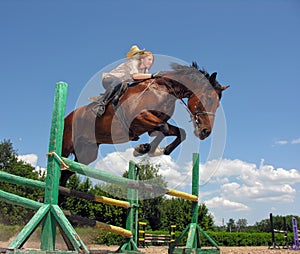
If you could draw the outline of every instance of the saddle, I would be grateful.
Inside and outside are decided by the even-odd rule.
[[[125,92],[126,91],[129,84],[125,82],[119,84],[115,87],[103,94],[101,94],[97,96],[89,97],[88,100],[89,100],[95,103],[95,104],[92,109],[93,113],[98,117],[100,117],[105,113],[107,105],[111,103],[116,114],[123,126],[123,128],[128,130],[130,136],[134,136],[132,131],[128,125],[124,115],[122,111],[118,109],[119,100]],[[135,141],[139,139],[139,137],[137,136],[131,139]]]

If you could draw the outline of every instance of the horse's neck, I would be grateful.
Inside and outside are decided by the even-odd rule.
[[[165,84],[168,89],[170,92],[171,93],[179,99],[186,98],[190,97],[192,93],[193,92],[189,89],[184,85],[182,85],[186,82],[178,82],[181,81],[176,78],[178,77],[171,77],[167,79],[165,79]]]

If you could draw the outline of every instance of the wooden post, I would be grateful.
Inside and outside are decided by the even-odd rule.
[[[171,242],[169,247],[168,254],[175,253],[201,253],[201,245],[200,234],[202,234],[216,249],[205,250],[206,253],[220,253],[218,245],[199,227],[198,222],[198,208],[199,204],[198,200],[199,192],[199,181],[200,177],[199,172],[199,154],[193,154],[192,189],[192,196],[196,196],[198,198],[192,201],[192,215],[191,222],[174,242]],[[187,238],[185,247],[181,248],[176,248],[176,246],[179,246],[181,241],[187,233]]]
[[[128,202],[130,203],[130,207],[127,211],[126,226],[126,230],[130,231],[132,232],[132,236],[130,238],[126,238],[126,239],[125,243],[121,245],[119,249],[118,248],[117,253],[141,253],[138,249],[137,242],[137,236],[138,228],[137,230],[138,222],[138,190],[136,189],[128,189]],[[135,163],[131,161],[129,163],[128,175],[128,179],[136,181],[138,181],[138,174]]]
[[[50,133],[49,152],[54,152],[60,156],[62,149],[62,140],[64,124],[65,106],[66,102],[67,88],[67,84],[62,82],[57,83],[52,116],[52,123]],[[58,204],[59,183],[60,175],[60,166],[58,162],[54,159],[54,156],[48,156],[46,183],[44,202],[45,204],[54,205]],[[48,213],[43,223],[41,241],[41,250],[55,250],[56,226],[56,221],[52,213]]]

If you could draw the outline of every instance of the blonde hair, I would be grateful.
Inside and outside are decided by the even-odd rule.
[[[143,52],[145,53],[140,54],[138,59],[140,59],[144,58],[148,56],[152,56],[154,60],[154,54],[153,56],[152,52],[148,51]]]
[[[148,56],[152,56],[154,58],[153,54],[151,53],[153,52],[147,51],[143,52],[137,53],[130,57],[130,59],[134,59],[139,60]]]
[[[141,57],[150,56],[152,55],[153,56],[152,52],[148,51],[145,51],[142,55],[141,53]]]

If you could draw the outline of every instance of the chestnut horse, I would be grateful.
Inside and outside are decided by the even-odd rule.
[[[97,159],[99,144],[115,144],[122,143],[134,140],[138,140],[139,136],[147,132],[151,136],[155,137],[151,143],[138,145],[135,149],[134,154],[136,156],[148,153],[150,156],[162,154],[168,155],[185,139],[186,135],[184,129],[171,125],[168,121],[174,113],[176,99],[188,98],[187,109],[190,113],[194,128],[194,132],[197,137],[202,140],[209,136],[212,130],[216,110],[217,110],[223,92],[228,86],[221,86],[216,80],[216,72],[210,75],[205,70],[199,70],[196,63],[191,66],[186,66],[175,64],[172,65],[173,71],[167,72],[162,77],[154,79],[149,79],[129,86],[119,101],[118,106],[109,104],[104,114],[100,117],[96,117],[92,109],[95,105],[94,103],[76,109],[65,118],[62,151],[62,156],[67,157],[71,154],[75,154],[75,160],[86,165]],[[158,146],[165,136],[175,136],[176,139],[157,153]],[[61,176],[61,185],[65,185],[72,172],[64,170]]]

